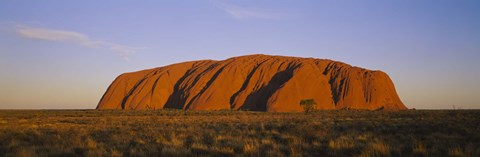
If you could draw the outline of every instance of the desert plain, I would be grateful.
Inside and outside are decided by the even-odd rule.
[[[0,156],[366,156],[480,156],[480,110],[428,110],[376,111],[341,110],[315,111],[308,114],[297,112],[286,113],[242,111],[191,111],[165,109],[161,110],[128,111],[116,110],[0,110]]]

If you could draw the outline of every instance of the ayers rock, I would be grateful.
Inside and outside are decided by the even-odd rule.
[[[277,112],[304,111],[298,103],[304,99],[314,99],[317,103],[317,109],[330,110],[341,109],[382,110],[400,110],[407,109],[401,101],[390,78],[386,73],[379,71],[373,71],[351,66],[347,64],[330,60],[279,56],[259,55],[251,55],[232,58],[220,61],[208,60],[185,62],[147,70],[121,74],[109,87],[98,104],[97,109],[118,109],[131,110],[171,108],[191,110],[240,110]]]

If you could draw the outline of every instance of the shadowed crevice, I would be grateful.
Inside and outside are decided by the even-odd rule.
[[[196,67],[195,69],[191,69],[186,71],[184,75],[175,83],[173,92],[168,98],[168,99],[164,105],[163,109],[164,108],[167,108],[182,109],[184,104],[186,100],[184,95],[185,91],[182,89],[180,89],[180,87],[181,83],[193,73],[197,70]]]
[[[230,108],[233,109],[235,105],[233,104],[237,96],[246,89],[252,77],[260,66],[264,63],[268,61],[269,60],[265,60],[263,61],[254,67],[250,73],[248,75],[241,88],[231,96],[230,101]]]
[[[244,103],[240,108],[240,110],[259,111],[267,111],[267,107],[268,99],[279,89],[294,76],[293,75],[294,70],[300,66],[299,64],[294,65],[293,66],[291,62],[286,69],[275,74],[271,79],[267,85],[254,92],[247,96],[247,97]]]
[[[125,106],[126,108],[126,103],[131,96],[144,81],[151,76],[157,74],[158,70],[153,70],[155,71],[152,71],[144,75],[144,77],[133,86],[124,98],[123,97],[122,103],[121,105],[122,109],[126,109]],[[143,87],[139,90],[141,91],[145,86],[141,86]],[[138,103],[136,107],[135,105],[135,109],[137,108],[139,104]]]
[[[226,65],[222,67],[211,77],[211,78],[202,89],[199,93],[192,98],[190,102],[186,105],[184,109],[188,109],[195,100],[204,93],[217,78],[222,71],[224,70],[227,65]],[[196,84],[198,80],[193,83]]]
[[[128,99],[138,87],[141,84],[146,80],[146,77],[143,78],[134,85],[123,99],[121,105],[122,109],[126,109],[125,106],[126,108],[126,103]]]
[[[185,89],[187,88],[181,88],[180,85],[189,77],[203,66],[212,62],[201,62],[200,64],[194,65],[188,70],[185,73],[175,84],[174,87],[172,94],[168,97],[168,99],[164,105],[163,109],[164,108],[183,109],[184,106],[186,101],[186,97],[187,97],[185,94],[187,90]],[[193,82],[195,82],[199,79],[197,79]],[[214,64],[210,65],[211,66]]]
[[[347,92],[344,92],[344,87],[347,80],[345,78],[338,76],[345,71],[341,68],[343,67],[338,67],[338,64],[334,62],[332,62],[328,64],[323,73],[325,75],[330,74],[329,82],[330,86],[331,95],[332,95],[335,106],[336,108],[338,104],[338,103],[342,97],[341,93],[345,94]],[[338,86],[336,83],[339,78],[340,78]]]

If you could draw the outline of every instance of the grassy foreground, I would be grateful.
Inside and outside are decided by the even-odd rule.
[[[274,113],[217,111],[207,112],[188,112],[171,110],[151,111],[97,111],[93,110],[23,111],[12,111],[2,110],[0,114],[0,156],[317,156],[480,156],[480,110],[434,111],[403,111],[399,112],[363,111],[319,111],[306,115],[302,113]]]

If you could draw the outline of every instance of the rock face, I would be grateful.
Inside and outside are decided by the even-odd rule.
[[[285,112],[294,111],[304,111],[298,103],[304,99],[314,99],[317,103],[317,109],[330,110],[340,109],[385,110],[400,110],[407,109],[401,101],[390,78],[386,73],[379,71],[373,71],[351,66],[340,62],[320,59],[262,55],[250,55],[246,56],[236,57],[221,61],[205,60],[180,63],[152,69],[123,74],[117,77],[100,100],[97,109],[119,109],[130,110],[171,108],[191,110],[239,110]]]

